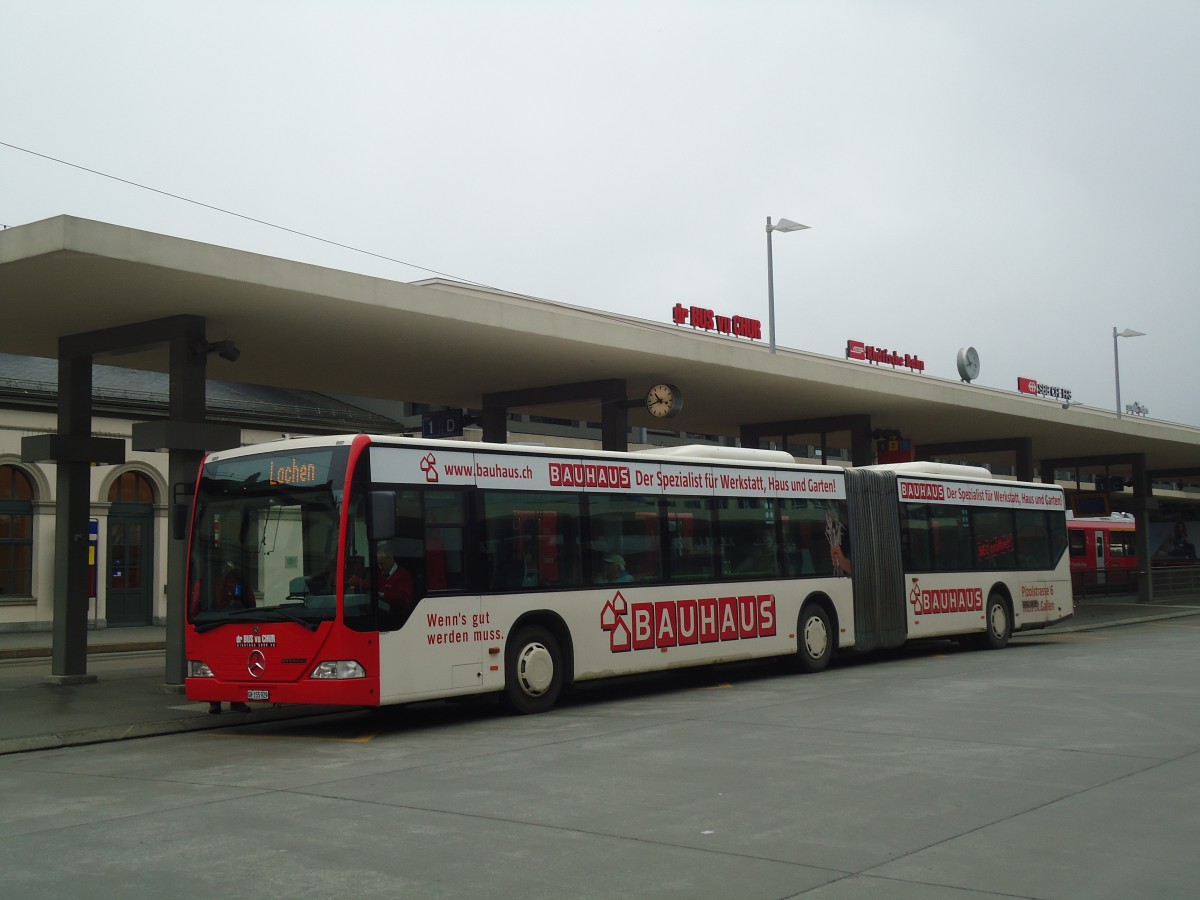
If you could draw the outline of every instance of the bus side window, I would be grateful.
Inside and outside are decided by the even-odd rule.
[[[713,504],[711,498],[671,497],[666,499],[669,556],[667,578],[691,581],[714,580],[716,576],[716,556],[713,538]]]
[[[933,571],[955,572],[960,571],[969,571],[973,568],[971,548],[969,539],[968,512],[965,507],[934,505],[927,506],[930,520],[930,535],[932,550],[931,562]]]
[[[1048,513],[1035,510],[1016,510],[1016,517],[1018,536],[1018,551],[1020,568],[1028,570],[1051,568],[1051,538],[1047,520]]]
[[[424,493],[424,567],[426,592],[432,592],[465,589],[465,575],[467,568],[465,560],[466,492],[460,489],[427,489]]]
[[[975,540],[975,556],[976,568],[996,570],[1011,570],[1016,564],[1016,547],[1013,511],[1005,509],[975,508],[972,512],[972,521]]]
[[[778,577],[779,569],[775,532],[776,513],[774,501],[768,499],[748,498],[717,498],[715,502],[721,537],[720,542],[721,574],[725,577]]]
[[[403,568],[411,579],[413,603],[419,602],[426,594],[423,513],[420,493],[414,489],[404,489],[395,492],[395,517],[392,531],[393,537],[388,540],[378,542],[378,546],[384,546],[393,555],[395,565]],[[371,555],[372,562],[378,566],[379,560],[378,554],[373,551]]]
[[[902,504],[901,539],[906,569],[916,572],[931,571],[931,542],[928,505],[923,504]]]
[[[608,583],[609,576],[603,561],[606,556],[621,556],[627,574],[640,581],[659,581],[662,576],[662,554],[661,519],[658,508],[659,498],[653,496],[597,493],[588,497],[587,534],[582,538],[588,551],[592,584]]]
[[[581,571],[578,521],[581,515],[581,496],[571,493],[547,493],[504,491],[485,491],[482,496],[482,551],[486,565],[483,583],[484,590],[509,591],[540,587],[564,587],[564,577],[573,578]]]

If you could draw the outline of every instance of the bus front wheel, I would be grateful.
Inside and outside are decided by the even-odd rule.
[[[815,673],[825,669],[832,655],[834,636],[828,613],[820,603],[810,602],[805,604],[801,611],[798,627],[798,656],[797,665],[802,672]]]
[[[546,629],[540,626],[527,626],[516,632],[506,644],[505,698],[507,706],[515,713],[530,714],[545,712],[554,706],[562,690],[564,676],[562,655],[557,639]]]
[[[999,592],[993,592],[988,596],[985,615],[985,630],[979,641],[978,646],[982,649],[1002,649],[1008,644],[1012,629],[1012,621],[1005,598]]]

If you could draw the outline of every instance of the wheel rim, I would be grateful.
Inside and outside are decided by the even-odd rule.
[[[829,637],[825,622],[820,616],[811,616],[805,621],[803,635],[804,644],[807,654],[814,659],[820,659],[825,653],[828,646]]]
[[[1007,629],[1007,615],[1002,603],[997,603],[992,606],[990,618],[990,623],[993,635],[997,638],[1003,638]]]
[[[529,696],[536,697],[545,694],[551,687],[554,677],[554,664],[552,655],[546,646],[538,641],[525,646],[519,654],[517,667],[518,681],[522,691]]]

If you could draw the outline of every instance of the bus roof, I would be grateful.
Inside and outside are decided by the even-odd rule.
[[[798,464],[796,459],[786,451],[724,446],[698,445],[684,445],[668,448],[653,448],[637,451],[637,453],[659,457],[685,458],[691,460],[709,460],[723,462],[754,462],[771,465],[793,465]]]
[[[824,471],[844,476],[848,469],[842,466],[798,461],[786,451],[696,444],[625,452],[537,445],[432,439],[399,435],[346,434],[342,435],[283,439],[210,454],[206,460],[214,462],[248,455],[266,454],[351,445],[355,440],[364,439],[376,445],[427,447],[467,452],[482,451],[506,454],[526,454],[543,456],[611,459],[635,457],[647,460],[658,459],[666,462],[683,460],[721,465],[774,467]],[[923,476],[990,482],[1002,481],[1006,484],[1022,484],[997,478],[985,467],[928,462],[910,462],[857,467],[880,471],[890,471],[900,476]],[[1063,490],[1056,485],[1037,484],[1038,488]]]
[[[868,469],[892,471],[902,475],[930,475],[972,479],[977,480],[981,479],[990,481],[995,479],[990,470],[980,466],[963,465],[921,461],[884,464],[863,467]]]
[[[843,467],[811,462],[799,462],[787,451],[696,444],[625,452],[514,443],[496,443],[423,438],[400,435],[345,435],[287,438],[211,453],[206,459],[214,462],[248,455],[278,453],[284,444],[288,450],[300,450],[349,445],[362,436],[375,445],[414,446],[469,451],[481,450],[510,454],[528,453],[538,455],[610,458],[632,456],[651,459],[700,461],[728,465],[752,465],[844,471]]]

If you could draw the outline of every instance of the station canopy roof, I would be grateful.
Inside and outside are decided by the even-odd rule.
[[[659,381],[677,384],[686,396],[684,411],[665,426],[678,431],[736,437],[742,425],[867,414],[875,428],[898,430],[918,444],[1032,438],[1035,459],[1144,453],[1150,471],[1200,466],[1200,430],[1081,406],[1064,409],[1060,403],[1017,393],[781,347],[772,355],[764,342],[754,342],[452,282],[400,283],[68,216],[62,216],[0,231],[0,292],[5,316],[0,352],[55,358],[60,337],[183,314],[205,316],[209,341],[232,339],[242,353],[236,363],[210,357],[209,378],[387,400],[404,400],[479,409],[484,394],[615,378],[625,380],[633,402]],[[102,359],[109,365],[165,372],[169,362],[165,345]],[[600,421],[599,404],[580,402],[519,410],[577,420]],[[639,406],[630,407],[632,426],[665,427]]]

